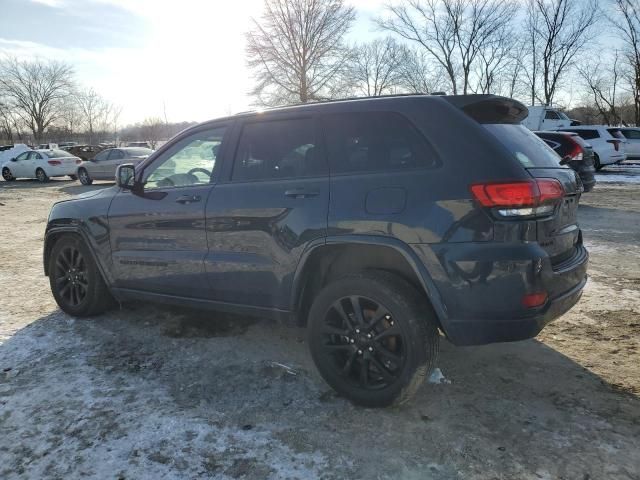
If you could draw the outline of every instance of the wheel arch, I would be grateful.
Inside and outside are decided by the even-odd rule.
[[[86,233],[80,228],[77,226],[68,225],[64,226],[60,226],[49,229],[45,235],[43,251],[43,264],[45,277],[49,275],[49,261],[52,249],[56,242],[62,237],[66,235],[74,235],[81,239],[84,242],[91,254],[92,258],[98,267],[98,269],[108,287],[109,287],[108,276],[104,267],[99,257],[95,252],[89,239]]]
[[[302,255],[294,276],[289,309],[296,314],[297,323],[303,325],[306,321],[307,312],[316,293],[332,280],[350,274],[373,269],[387,271],[400,276],[410,283],[419,291],[423,293],[435,311],[438,323],[441,329],[446,332],[447,315],[445,306],[427,269],[410,246],[397,239],[379,236],[350,235],[327,238],[323,241],[310,245]]]

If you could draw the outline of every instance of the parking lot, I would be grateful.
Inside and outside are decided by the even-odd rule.
[[[438,366],[445,378],[426,383],[410,403],[397,408],[376,410],[359,408],[338,397],[317,375],[307,351],[303,330],[264,320],[135,304],[90,320],[75,320],[58,311],[42,271],[42,239],[50,206],[56,201],[109,184],[86,187],[70,181],[0,183],[0,478],[120,478],[143,479],[201,478],[524,479],[640,479],[640,164],[608,168],[597,176],[598,185],[581,199],[580,221],[591,256],[590,279],[581,302],[569,313],[546,328],[536,340],[459,349],[444,342]]]

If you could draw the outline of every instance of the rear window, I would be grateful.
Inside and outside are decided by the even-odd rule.
[[[484,127],[490,132],[511,152],[525,168],[548,167],[558,167],[560,158],[544,141],[522,125],[506,124],[485,124]]]
[[[354,112],[350,113],[325,115],[324,119],[329,158],[333,173],[356,173],[398,171],[420,168],[430,168],[437,165],[437,155],[422,136],[404,116],[390,112]]]
[[[128,148],[126,151],[127,155],[132,157],[135,156],[147,156],[154,152],[153,151],[153,150],[146,148]]]
[[[71,155],[67,152],[62,150],[56,150],[51,150],[44,152],[49,158],[56,158],[67,157]]]
[[[623,135],[619,129],[607,129],[607,131],[613,136],[611,137],[617,138],[623,140],[625,140],[625,136]]]

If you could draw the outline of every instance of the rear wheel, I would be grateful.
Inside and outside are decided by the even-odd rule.
[[[16,179],[11,172],[8,167],[4,167],[2,170],[2,176],[5,181],[13,181]]]
[[[88,248],[80,238],[74,235],[65,235],[58,240],[53,247],[50,256],[48,270],[51,290],[56,301],[63,311],[74,316],[82,317],[100,314],[107,310],[113,305],[114,301]]]
[[[81,167],[78,171],[78,177],[83,185],[91,185],[93,182],[86,169],[82,168]]]
[[[603,167],[600,162],[599,156],[596,154],[594,154],[594,166],[596,170],[596,171],[600,171]]]
[[[42,168],[38,168],[35,173],[37,180],[42,183],[46,182],[50,179],[49,178],[46,173]]]
[[[411,397],[434,367],[438,352],[439,337],[434,313],[426,301],[409,283],[398,277],[384,272],[371,272],[342,278],[330,284],[322,290],[313,303],[309,316],[309,345],[314,362],[325,381],[341,395],[358,404],[370,407],[380,407],[403,403]]]

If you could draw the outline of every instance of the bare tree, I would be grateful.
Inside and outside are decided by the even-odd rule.
[[[600,60],[594,63],[588,63],[582,67],[578,67],[578,71],[591,95],[593,104],[599,113],[605,124],[612,125],[618,125],[621,121],[621,116],[618,110],[620,72],[619,57],[617,50],[611,67],[604,68]]]
[[[264,5],[265,11],[260,21],[252,18],[253,30],[247,33],[247,49],[248,65],[253,70],[257,84],[252,92],[261,104],[274,105],[295,102],[304,103],[326,97],[332,85],[343,69],[349,54],[342,41],[355,17],[354,9],[345,5],[343,0],[265,0]]]
[[[142,137],[149,145],[151,149],[155,149],[158,142],[165,137],[166,126],[162,118],[157,117],[148,117],[143,122],[141,126],[140,133]]]
[[[527,0],[527,19],[525,26],[530,43],[528,76],[531,90],[531,99],[534,104],[536,99],[547,104],[552,103],[564,77],[573,64],[576,54],[584,49],[593,37],[593,26],[597,18],[598,10],[598,0]],[[539,90],[538,82],[542,83],[542,91]]]
[[[10,108],[26,123],[33,134],[37,142],[41,140],[46,129],[60,114],[62,102],[69,95],[73,81],[73,70],[71,66],[62,62],[37,60],[31,61],[22,61],[12,57],[5,57],[0,64],[0,89],[2,96],[10,102]]]
[[[623,49],[627,65],[626,79],[633,98],[634,108],[635,124],[640,126],[640,5],[637,1],[627,0],[615,0],[616,14],[610,17],[610,22],[618,32],[623,43]]]
[[[426,50],[443,69],[448,77],[452,91],[456,95],[460,89],[464,94],[469,93],[473,68],[480,54],[495,43],[496,35],[509,25],[516,10],[516,4],[510,0],[403,0],[398,3],[386,5],[388,17],[377,20],[379,27],[397,34],[406,39],[416,43]]]
[[[399,87],[402,69],[406,59],[406,48],[391,37],[377,40],[359,45],[354,48],[353,59],[350,66],[350,77],[358,93],[368,96],[377,96],[393,92],[395,88]]]
[[[433,65],[427,57],[428,54],[422,49],[407,49],[401,67],[399,83],[402,89],[408,93],[431,93],[442,90],[445,86],[442,80],[443,76],[442,68]]]
[[[76,102],[80,111],[84,124],[88,134],[88,141],[90,144],[94,143],[96,132],[103,132],[110,130],[109,125],[110,115],[112,107],[110,103],[106,100],[94,90],[89,88],[78,92],[75,96]]]

